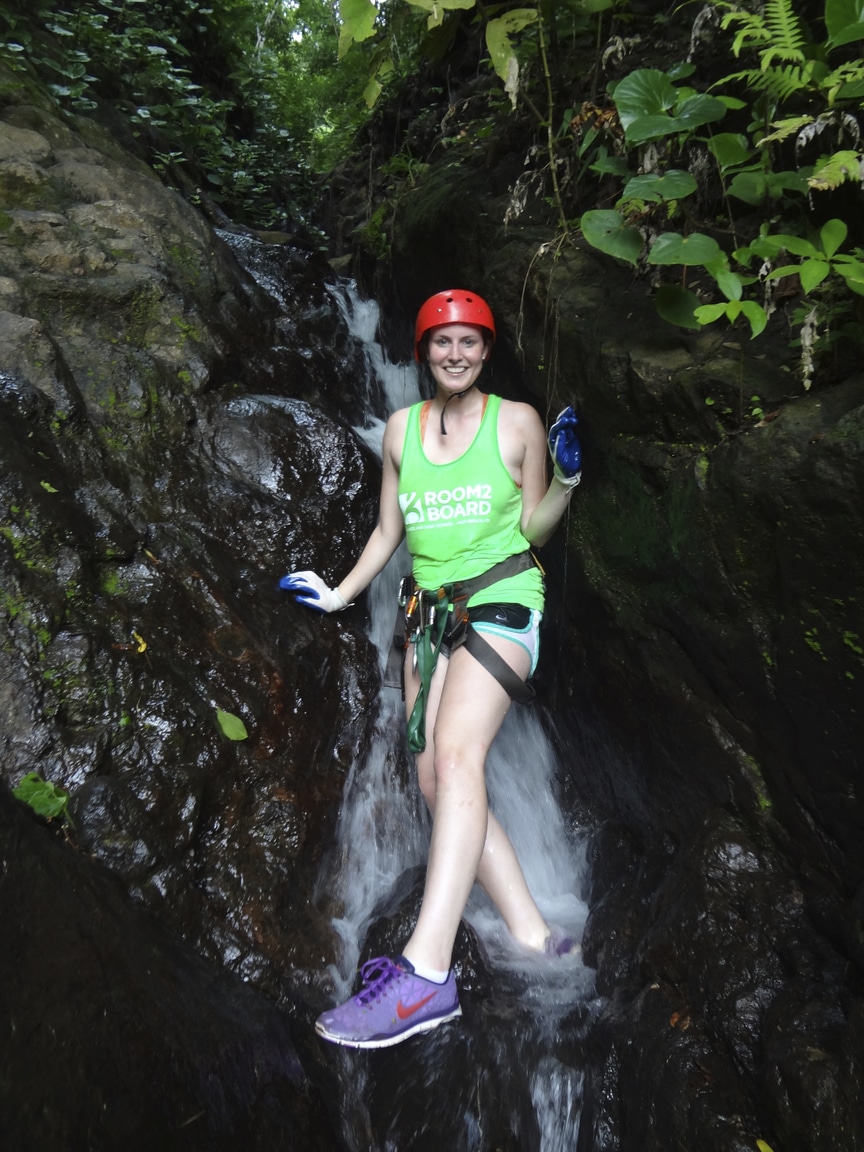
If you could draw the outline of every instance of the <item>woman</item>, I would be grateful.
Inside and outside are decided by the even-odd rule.
[[[495,341],[495,321],[487,304],[476,294],[460,290],[439,293],[427,300],[418,313],[414,356],[427,363],[436,390],[432,400],[396,412],[387,423],[383,440],[383,472],[378,523],[352,571],[332,590],[313,572],[292,573],[280,582],[304,605],[323,612],[342,611],[380,573],[404,537],[412,556],[414,585],[408,604],[409,639],[404,664],[405,699],[420,788],[434,818],[423,901],[414,931],[395,961],[380,957],[362,966],[365,989],[342,1006],[324,1013],[315,1024],[320,1036],[337,1044],[368,1048],[388,1046],[462,1014],[450,962],[458,926],[475,879],[492,898],[518,945],[538,953],[567,951],[571,943],[547,925],[529,891],[511,843],[487,805],[484,762],[513,698],[531,696],[525,684],[536,666],[544,590],[541,572],[530,556],[529,547],[543,544],[554,531],[580,478],[580,454],[572,409],[563,412],[548,435],[555,475],[547,485],[545,431],[533,407],[481,393],[476,385]]]

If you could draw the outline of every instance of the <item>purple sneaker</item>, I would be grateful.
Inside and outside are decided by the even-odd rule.
[[[452,969],[444,984],[436,984],[415,974],[411,965],[404,957],[397,957],[396,964],[384,956],[367,961],[360,969],[365,988],[341,1006],[323,1013],[316,1022],[316,1032],[324,1039],[340,1045],[359,1048],[380,1048],[394,1045],[417,1033],[431,1029],[462,1014]]]
[[[563,928],[553,925],[545,942],[544,951],[546,956],[559,957],[574,954],[578,955],[581,951],[579,944],[568,935]]]

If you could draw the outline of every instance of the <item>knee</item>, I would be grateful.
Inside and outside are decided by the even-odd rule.
[[[473,757],[464,747],[450,748],[437,746],[434,761],[434,781],[436,789],[446,788],[451,786],[462,787],[476,776],[483,777],[485,765],[483,757]]]

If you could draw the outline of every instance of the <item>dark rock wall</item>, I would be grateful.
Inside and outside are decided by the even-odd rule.
[[[559,742],[572,774],[564,790],[602,824],[594,848],[594,909],[585,944],[610,1005],[598,1029],[598,1063],[588,1095],[580,1147],[668,1150],[672,1147],[751,1148],[747,1132],[773,1133],[772,1146],[826,1148],[860,1148],[864,1139],[850,1069],[861,1067],[860,994],[864,860],[861,802],[864,546],[864,376],[825,366],[809,392],[801,385],[785,317],[777,317],[761,341],[737,330],[676,331],[656,317],[646,284],[580,244],[549,244],[550,232],[531,222],[504,224],[506,197],[484,198],[485,172],[463,173],[457,182],[442,165],[397,216],[393,296],[416,299],[456,283],[484,292],[496,311],[500,331],[491,388],[532,400],[547,422],[564,404],[574,402],[582,421],[585,474],[564,527],[566,549],[546,548],[551,610],[541,694],[555,709]]]
[[[273,1146],[276,1116],[300,1138],[320,1121],[318,1098],[291,1055],[292,1028],[308,1041],[332,944],[330,924],[310,899],[321,855],[330,842],[346,774],[365,735],[378,661],[358,629],[335,620],[330,628],[288,604],[276,587],[282,573],[307,564],[330,576],[358,549],[373,524],[378,468],[346,427],[332,365],[356,372],[359,353],[338,323],[324,265],[298,251],[281,262],[292,291],[279,307],[256,284],[201,216],[90,122],[62,119],[44,98],[3,76],[0,139],[0,695],[3,789],[32,771],[71,793],[68,840],[24,825],[6,791],[2,800],[2,1059],[4,1147],[113,1148],[132,1139],[152,1093],[169,1096],[133,1143],[182,1147]],[[236,1001],[251,1007],[235,1059],[218,1055],[232,1029],[230,1001],[241,977],[270,998]],[[146,926],[129,899],[141,905],[192,952],[146,941]],[[230,741],[219,727],[218,709],[242,719],[248,739]],[[177,991],[144,1010],[157,980],[175,981]],[[39,1075],[55,1081],[56,1106],[40,1107]],[[83,1084],[112,1097],[103,1112]],[[336,1146],[317,1134],[300,1146]],[[112,912],[93,914],[102,897]]]

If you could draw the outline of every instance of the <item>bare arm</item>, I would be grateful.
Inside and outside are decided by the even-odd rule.
[[[545,431],[538,415],[530,406],[523,404],[507,404],[501,441],[503,456],[515,480],[521,485],[523,506],[521,521],[521,531],[531,545],[540,546],[550,538],[569,505],[572,490],[553,477],[550,484],[547,478],[547,444]]]
[[[383,442],[383,467],[378,522],[355,565],[335,590],[349,603],[368,587],[372,581],[382,570],[395,552],[404,536],[404,523],[398,501],[399,466],[405,431],[406,409],[394,414],[387,422]]]

